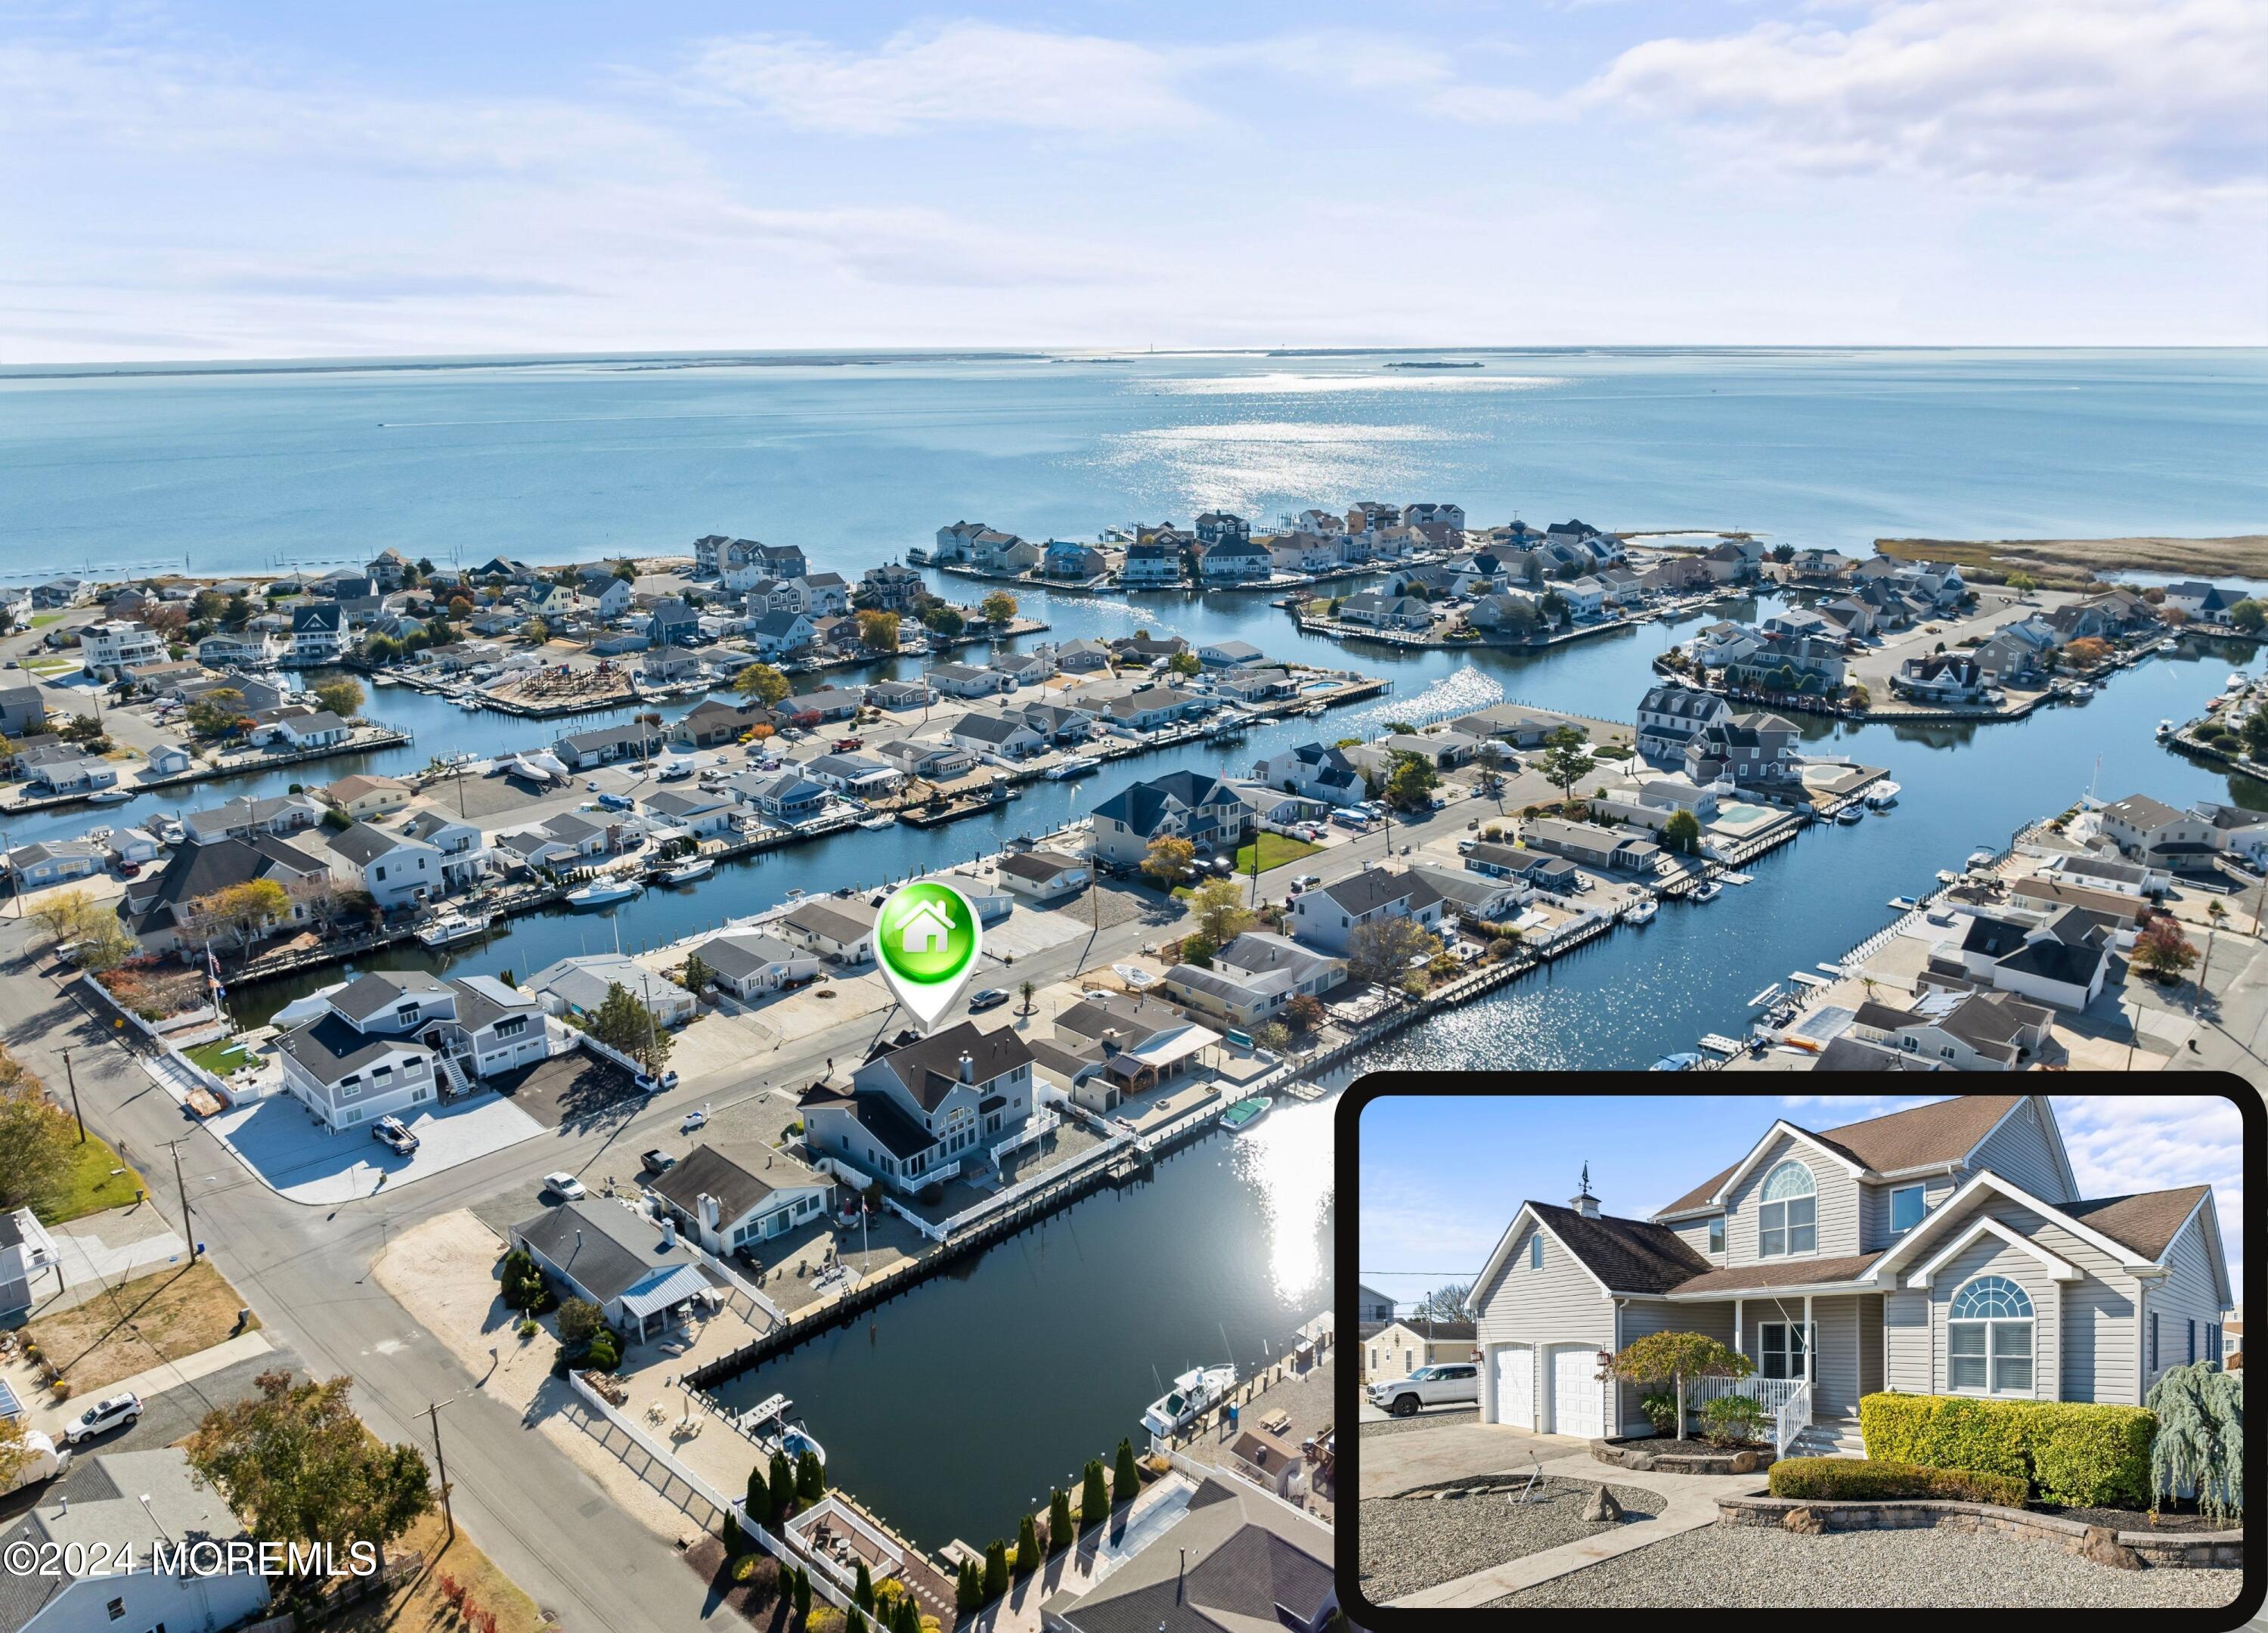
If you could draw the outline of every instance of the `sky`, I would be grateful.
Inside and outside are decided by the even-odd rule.
[[[1603,1214],[1643,1219],[1741,1159],[1778,1119],[1819,1132],[1945,1098],[1933,1095],[1590,1096],[1388,1096],[1364,1107],[1359,1136],[1360,1281],[1403,1304],[1447,1284],[1473,1280],[1524,1199],[1563,1205],[1576,1195],[1584,1163]],[[2240,1115],[2228,1101],[2204,1095],[2052,1096],[2058,1127],[2083,1197],[2095,1198],[2211,1183],[2233,1284],[2242,1279],[2242,1180]]]
[[[801,348],[1704,344],[2255,345],[2268,341],[2268,16],[2258,0],[1545,0],[977,5],[597,4],[585,0],[399,0],[380,8],[223,0],[0,0],[0,365],[107,360]]]

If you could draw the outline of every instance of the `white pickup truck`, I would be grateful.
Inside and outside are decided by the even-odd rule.
[[[1368,1392],[1373,1405],[1399,1418],[1414,1415],[1424,1406],[1455,1403],[1478,1403],[1478,1366],[1472,1363],[1422,1365],[1405,1377],[1373,1384]]]

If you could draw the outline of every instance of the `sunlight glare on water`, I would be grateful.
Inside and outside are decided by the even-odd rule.
[[[1329,1269],[1324,1256],[1324,1236],[1317,1227],[1333,1202],[1333,1107],[1328,1103],[1307,1103],[1279,1097],[1275,1107],[1260,1123],[1235,1138],[1233,1158],[1235,1173],[1256,1192],[1267,1221],[1267,1267],[1274,1291],[1279,1298],[1292,1305],[1328,1288]]]

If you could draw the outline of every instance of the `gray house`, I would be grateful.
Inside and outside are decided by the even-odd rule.
[[[1755,1396],[1773,1417],[1775,1445],[1812,1455],[1863,1455],[1856,1411],[1861,1395],[1882,1392],[2139,1405],[2165,1368],[2220,1354],[2224,1313],[2235,1302],[2210,1186],[2082,1200],[2046,1095],[1969,1095],[1822,1131],[1774,1122],[1741,1159],[1644,1218],[1609,1216],[1586,1190],[1565,1207],[1524,1202],[1489,1258],[1469,1299],[1482,1342],[1482,1420],[1582,1437],[1646,1431],[1636,1386],[1600,1380],[1599,1356],[1656,1331],[1705,1332],[1747,1354],[1757,1365],[1753,1378],[1688,1385],[1689,1401],[1729,1392]]]

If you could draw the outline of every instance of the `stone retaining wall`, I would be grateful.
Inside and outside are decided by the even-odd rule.
[[[1594,1460],[1636,1471],[1701,1475],[1748,1475],[1770,1467],[1778,1455],[1768,1447],[1729,1451],[1720,1455],[1685,1453],[1656,1453],[1646,1451],[1646,1440],[1620,1444],[1597,1438],[1587,1443]]]
[[[2113,1531],[2056,1516],[1982,1504],[1934,1499],[1858,1502],[1727,1496],[1718,1499],[1721,1523],[1784,1528],[1801,1532],[1911,1528],[1943,1528],[1997,1534],[2058,1547],[2067,1553],[2121,1568],[2172,1568],[2236,1567],[2242,1564],[2242,1532],[2173,1534]]]

